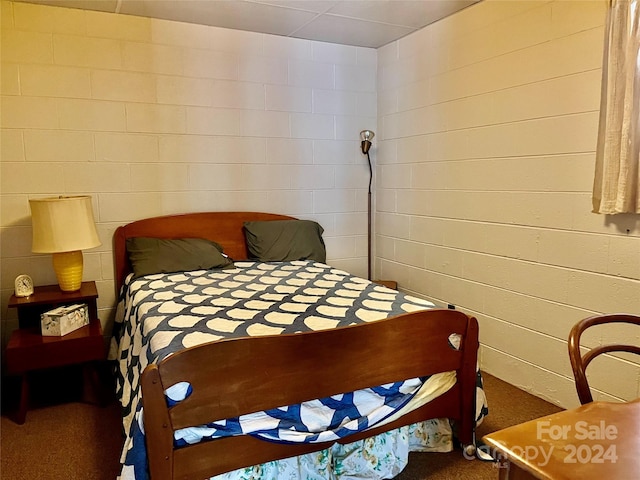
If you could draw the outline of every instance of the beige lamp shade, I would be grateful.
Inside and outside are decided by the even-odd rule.
[[[90,196],[63,196],[57,197],[29,200],[32,216],[33,233],[32,252],[37,253],[47,253],[66,252],[93,248],[101,245],[95,226]]]
[[[51,198],[35,199],[29,200],[32,216],[32,226],[33,230],[32,249],[33,253],[52,253],[54,266],[60,287],[64,291],[75,291],[81,288],[83,265],[82,254],[81,250],[97,247],[101,244],[95,226],[90,196],[61,196]]]

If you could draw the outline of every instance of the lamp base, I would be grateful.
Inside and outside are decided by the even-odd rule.
[[[67,292],[77,291],[81,288],[83,272],[83,256],[82,251],[78,251],[55,253],[53,255],[53,265],[58,281],[61,290]]]

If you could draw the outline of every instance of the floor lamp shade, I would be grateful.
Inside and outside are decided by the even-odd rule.
[[[32,245],[32,253],[53,253],[53,263],[61,290],[66,291],[75,291],[80,289],[82,281],[83,265],[82,250],[97,247],[101,244],[96,230],[91,200],[91,196],[62,196],[53,198],[33,199],[29,201],[32,215],[33,238]]]

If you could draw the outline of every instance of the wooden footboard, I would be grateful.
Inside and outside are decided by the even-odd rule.
[[[173,479],[201,479],[243,467],[320,450],[330,444],[282,444],[264,441],[247,436],[229,437],[174,449],[173,434],[174,430],[218,420],[440,372],[457,371],[457,383],[452,389],[432,402],[386,425],[344,438],[340,443],[347,443],[404,425],[432,418],[448,417],[456,423],[458,439],[464,444],[472,444],[475,421],[475,386],[478,343],[478,325],[476,319],[454,310],[435,309],[406,314],[366,324],[316,332],[224,340],[183,350],[145,369],[142,378],[142,395],[148,456],[152,480]],[[163,390],[182,381],[191,383],[193,394],[172,408],[167,407]],[[462,340],[459,350],[452,349],[448,340],[452,333],[461,334]]]

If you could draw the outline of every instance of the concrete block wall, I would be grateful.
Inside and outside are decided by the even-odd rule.
[[[2,321],[3,344],[17,324],[16,313],[6,308],[16,275],[28,272],[37,285],[56,283],[49,255],[32,255],[29,198],[60,195],[91,194],[102,246],[85,252],[85,280],[97,281],[101,317],[108,335],[115,301],[111,236],[117,226],[143,217],[195,211],[253,210],[281,213],[318,221],[324,228],[330,263],[366,277],[368,164],[360,151],[359,131],[376,128],[376,50],[130,16],[4,1],[1,3],[2,41],[0,210]]]
[[[358,132],[366,127],[376,130],[372,155],[376,168],[376,275],[399,282],[401,289],[477,315],[481,324],[481,363],[484,370],[566,408],[577,404],[566,351],[568,330],[578,320],[595,313],[621,311],[640,313],[640,218],[636,215],[602,216],[589,213],[598,112],[606,1],[484,1],[378,50],[328,44],[172,22],[1,1],[2,38],[0,208],[1,326],[4,341],[17,322],[6,306],[17,273],[30,273],[38,284],[55,283],[50,256],[30,254],[29,197],[91,193],[103,246],[85,253],[85,279],[99,282],[101,314],[108,330],[114,303],[111,236],[116,226],[145,216],[201,210],[265,210],[318,220],[325,227],[330,263],[360,275],[366,275],[366,192],[368,169],[359,149]],[[632,357],[609,357],[593,371],[599,399],[627,399],[639,396],[639,369]],[[587,345],[622,337],[639,338],[634,331],[623,329],[590,334]]]
[[[601,66],[607,1],[549,1],[515,2],[486,0],[378,50],[378,103],[376,264],[382,278],[393,278],[407,290],[476,315],[480,321],[482,369],[561,406],[575,406],[577,402],[566,345],[570,327],[579,320],[596,313],[616,312],[640,313],[640,215],[603,216],[590,213],[600,94]],[[607,358],[592,368],[599,399],[631,399],[640,396],[640,370],[634,358]],[[618,332],[599,331],[586,338],[587,346],[616,337],[639,339],[637,334],[621,328]]]

